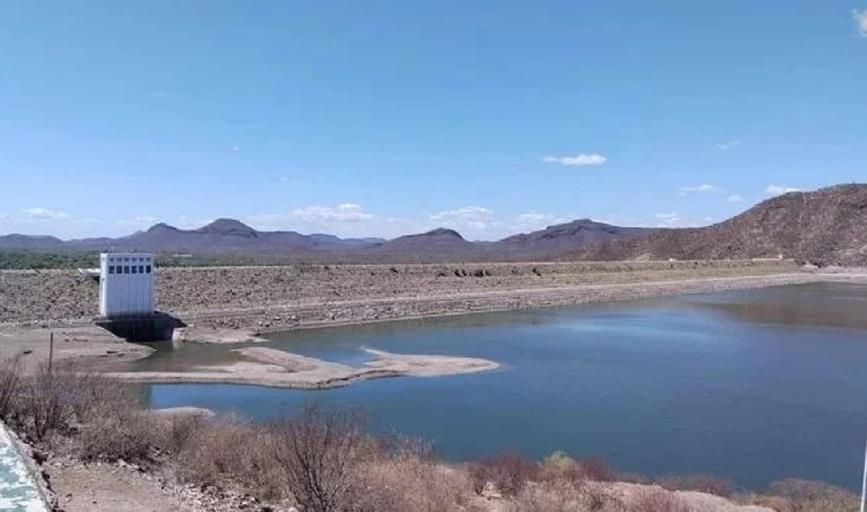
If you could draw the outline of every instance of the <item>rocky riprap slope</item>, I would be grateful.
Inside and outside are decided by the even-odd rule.
[[[734,275],[753,275],[793,272],[798,270],[790,261],[742,261],[680,262],[612,262],[435,264],[388,265],[293,265],[289,266],[161,268],[156,272],[157,305],[160,310],[172,313],[197,313],[291,304],[323,309],[332,304],[355,300],[374,303],[398,298],[413,299],[448,296],[459,298],[467,294],[510,292],[517,290],[559,288],[599,284],[634,283],[652,280],[672,280]],[[98,314],[98,285],[74,270],[44,270],[40,271],[0,271],[0,322],[56,322],[90,318]],[[436,304],[433,310],[418,313],[435,314]]]

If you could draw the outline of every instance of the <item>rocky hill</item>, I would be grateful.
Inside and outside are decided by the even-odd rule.
[[[849,184],[826,188],[811,192],[793,192],[767,200],[739,215],[721,223],[701,228],[656,230],[633,238],[599,244],[576,251],[571,256],[577,259],[608,260],[763,258],[785,257],[821,265],[867,265],[867,184]]]
[[[385,242],[380,239],[343,239],[329,235],[305,235],[291,231],[259,231],[237,220],[222,218],[197,229],[185,230],[163,223],[156,224],[145,231],[118,238],[95,238],[64,241],[53,237],[16,235],[0,236],[0,249],[59,250],[81,251],[130,250],[164,253],[177,252],[201,254],[227,253],[258,254],[273,254],[332,252],[369,247]]]
[[[577,248],[582,248],[606,242],[629,239],[655,230],[648,228],[620,227],[594,221],[590,219],[579,219],[572,222],[550,226],[542,230],[511,236],[492,244],[487,248],[489,252],[507,254],[515,256],[546,257],[555,257]]]
[[[345,239],[325,234],[306,235],[292,231],[259,231],[235,219],[219,219],[198,229],[186,230],[160,223],[143,232],[120,238],[99,238],[64,241],[51,236],[0,235],[0,249],[20,249],[32,251],[63,251],[135,250],[162,253],[221,254],[265,256],[271,259],[317,261],[376,262],[566,260],[638,260],[774,258],[781,256],[815,264],[867,265],[867,184],[851,184],[831,187],[812,192],[787,194],[764,201],[745,212],[722,223],[700,228],[668,229],[620,227],[584,219],[547,227],[543,230],[511,236],[495,242],[468,241],[452,229],[439,228],[425,233],[403,236],[389,241],[375,238]]]
[[[387,258],[397,262],[420,261],[554,259],[564,253],[582,248],[591,243],[628,238],[648,231],[641,228],[624,228],[600,223],[585,219],[548,227],[539,231],[512,236],[496,242],[467,241],[456,230],[440,228],[423,233],[403,236],[388,241],[377,238],[343,239],[329,234],[316,234],[306,235],[292,231],[259,231],[237,220],[223,218],[197,229],[185,230],[163,223],[156,224],[147,230],[129,236],[116,238],[95,238],[63,241],[57,238],[19,235],[0,236],[0,249],[92,251],[113,250],[131,250],[161,253],[188,253],[202,255],[226,253],[291,258],[317,258],[330,261],[337,260],[375,262]]]

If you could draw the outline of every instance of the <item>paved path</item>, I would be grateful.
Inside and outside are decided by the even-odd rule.
[[[48,512],[48,508],[44,503],[42,495],[21,454],[5,426],[0,421],[0,510],[14,512]]]

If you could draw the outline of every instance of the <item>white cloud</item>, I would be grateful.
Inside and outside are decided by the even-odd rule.
[[[653,216],[658,220],[658,227],[673,227],[679,225],[683,219],[681,217],[678,213],[672,212],[668,213],[658,213]]]
[[[303,222],[356,222],[369,220],[375,218],[372,214],[365,212],[360,205],[352,203],[343,203],[334,207],[320,206],[310,206],[293,210],[291,216]]]
[[[561,224],[569,221],[570,219],[560,216],[533,211],[517,215],[511,223],[507,232],[503,233],[505,237],[519,232],[523,232],[540,230],[552,225]]]
[[[851,12],[856,23],[858,32],[861,37],[867,37],[867,8],[860,10],[855,9]]]
[[[473,206],[468,206],[457,209],[441,211],[427,216],[432,220],[482,220],[490,218],[493,214],[493,211],[485,207]]]
[[[702,184],[695,186],[686,186],[678,188],[678,196],[684,196],[693,193],[698,193],[711,192],[716,190],[716,187],[710,184]]]
[[[792,192],[799,192],[800,189],[792,187],[783,186],[775,185],[769,185],[766,189],[767,193],[774,196],[780,195]]]
[[[726,198],[726,202],[731,203],[739,203],[744,201],[743,197],[737,194],[733,194],[731,195],[730,195]]]
[[[292,178],[285,176],[284,177],[280,177],[279,182],[285,184],[292,182],[293,181]]]
[[[60,221],[67,220],[71,217],[67,213],[39,207],[31,208],[22,209],[21,212],[26,218],[34,220],[50,222],[51,221]]]
[[[726,141],[716,144],[717,149],[725,151],[732,149],[742,144],[742,141],[736,139],[732,140]]]
[[[458,209],[442,211],[428,215],[429,220],[439,224],[460,229],[462,227],[468,226],[476,229],[483,230],[500,223],[493,218],[493,211],[487,208],[478,206],[467,206]]]
[[[139,215],[129,219],[125,219],[117,220],[116,223],[120,225],[130,226],[145,227],[149,227],[154,224],[156,224],[159,219],[155,216],[149,215]]]
[[[237,145],[233,145],[231,149],[232,152],[236,152],[236,153],[240,151],[240,147]]]
[[[581,153],[571,156],[545,156],[542,160],[547,163],[555,163],[568,166],[596,166],[604,164],[607,162],[607,157],[603,155],[595,153]]]

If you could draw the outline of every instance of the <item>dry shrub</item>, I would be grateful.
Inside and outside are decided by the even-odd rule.
[[[586,479],[601,482],[608,482],[620,480],[618,471],[606,461],[599,457],[591,457],[580,461],[581,469]]]
[[[460,471],[435,462],[418,458],[395,457],[364,464],[358,470],[359,481],[353,489],[352,510],[360,512],[401,512],[408,511],[431,512],[450,512],[461,509],[468,500],[470,492],[470,485],[466,474]]]
[[[557,451],[545,458],[542,462],[539,470],[538,479],[543,482],[556,482],[564,480],[573,484],[576,484],[586,479],[585,471],[579,462],[572,458],[562,451]]]
[[[477,494],[481,494],[487,484],[492,484],[502,495],[510,497],[518,495],[527,481],[532,480],[538,475],[539,467],[536,463],[520,455],[514,454],[504,454],[497,456],[491,457],[469,465],[469,473],[473,489]]]
[[[782,512],[848,512],[857,509],[859,502],[855,495],[841,488],[824,483],[797,479],[785,479],[780,481],[772,483],[769,487],[770,494],[784,498],[786,502],[786,508]]]
[[[10,421],[15,411],[15,400],[22,388],[22,366],[20,358],[16,357],[0,362],[0,419]]]
[[[168,454],[177,455],[187,449],[198,435],[206,429],[211,427],[202,415],[194,414],[184,415],[175,415],[165,418],[159,423],[160,429],[161,449]]]
[[[634,496],[626,502],[625,512],[690,512],[692,509],[686,501],[675,493],[656,487],[647,486],[636,489]]]
[[[33,376],[25,380],[16,404],[16,416],[17,426],[28,437],[37,442],[45,441],[49,434],[62,433],[69,433],[75,418],[75,407],[79,385],[75,376],[71,374],[50,372],[45,366],[39,368]]]
[[[733,486],[731,482],[712,475],[702,474],[696,474],[694,475],[670,475],[662,477],[657,480],[658,485],[669,490],[680,490],[701,492],[719,496],[728,497],[733,494]]]
[[[597,484],[590,482],[571,483],[564,480],[527,485],[518,497],[514,507],[516,512],[624,512],[625,508],[619,494],[603,484]]]
[[[353,411],[338,411],[326,410],[314,404],[306,406],[301,418],[277,422],[271,426],[271,450],[277,462],[282,469],[286,484],[304,512],[333,512],[346,509],[351,499],[351,490],[357,478],[356,472],[365,455],[370,455],[372,442],[363,434],[361,417]]]
[[[220,418],[208,422],[202,421],[175,422],[173,427],[175,440],[166,441],[168,446],[177,443],[172,449],[177,453],[176,458],[179,462],[178,474],[180,479],[206,486],[223,487],[238,484],[264,496],[273,497],[281,494],[280,476],[274,476],[277,469],[275,460],[268,447],[268,438],[264,428],[254,426],[229,418]],[[190,429],[197,426],[203,427],[191,435]]]
[[[109,461],[122,460],[132,462],[142,462],[151,460],[152,450],[156,448],[160,441],[158,434],[159,430],[158,420],[143,414],[138,414],[131,410],[118,410],[101,418],[97,418],[81,426],[80,430],[75,437],[75,444],[77,448],[79,457],[85,460],[96,460]]]
[[[582,486],[574,485],[564,481],[550,481],[542,484],[525,486],[516,499],[515,512],[584,512],[588,510],[586,493]]]

